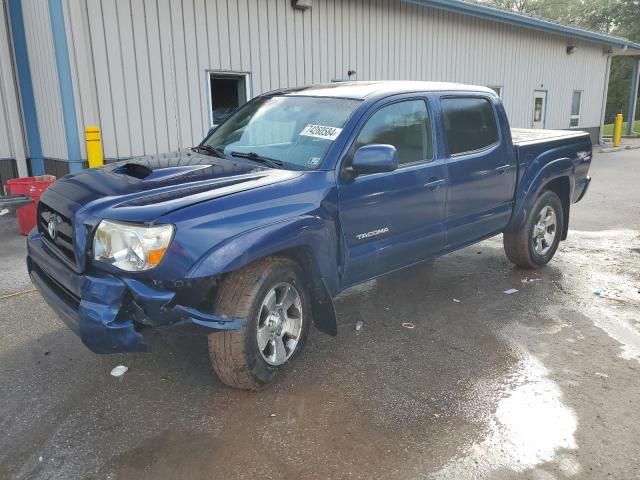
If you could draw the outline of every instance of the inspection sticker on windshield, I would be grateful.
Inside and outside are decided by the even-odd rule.
[[[338,136],[342,130],[341,128],[332,127],[313,124],[308,124],[300,133],[301,136],[305,136],[319,138],[329,140],[335,140]]]

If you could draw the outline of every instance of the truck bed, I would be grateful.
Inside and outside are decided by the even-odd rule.
[[[568,139],[572,139],[589,136],[588,132],[577,130],[554,130],[534,129],[512,128],[511,130],[512,140],[514,147],[517,147],[536,144]]]

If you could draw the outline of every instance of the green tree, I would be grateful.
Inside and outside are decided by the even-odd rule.
[[[617,113],[622,113],[627,120],[629,92],[631,87],[632,61],[629,57],[614,57],[611,62],[611,66],[605,118],[605,123],[613,123]],[[636,119],[639,118],[640,112],[636,112]]]
[[[477,0],[477,2],[495,7],[527,14],[540,16],[566,24],[621,37],[640,43],[640,0]],[[626,119],[627,114],[629,91],[631,85],[632,61],[629,57],[616,56],[612,58],[605,119],[606,124],[612,122],[618,112],[622,112]],[[640,107],[636,113],[636,119],[640,119]]]
[[[629,91],[631,87],[631,80],[633,64],[633,60],[628,57],[614,57],[612,60],[605,118],[605,123],[611,123],[618,112],[622,112],[625,119],[627,119]],[[628,39],[640,44],[640,0],[618,0],[612,8],[615,22],[614,34]],[[636,109],[635,119],[640,119],[640,109]],[[640,91],[635,93],[640,97]]]
[[[615,33],[627,38],[635,42],[640,43],[640,1],[636,0],[623,0],[616,2],[615,15],[617,25]]]
[[[497,8],[523,13],[540,15],[544,13],[546,0],[478,0],[477,3],[486,4]]]

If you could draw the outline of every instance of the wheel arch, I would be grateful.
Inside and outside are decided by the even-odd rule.
[[[524,223],[528,213],[539,196],[546,190],[551,190],[560,197],[563,208],[563,230],[561,239],[565,240],[568,230],[568,223],[571,198],[575,182],[575,167],[570,158],[560,158],[546,164],[534,175],[525,174],[519,182],[520,186],[517,192],[514,212],[505,232],[516,232]]]
[[[269,257],[284,257],[295,261],[305,273],[307,284],[311,298],[311,308],[314,325],[322,332],[332,335],[337,335],[337,323],[333,297],[339,287],[336,230],[333,223],[316,216],[305,216],[264,226],[229,239],[216,246],[203,256],[189,274],[190,277],[199,277],[220,276],[222,281],[225,275],[243,268],[259,260]],[[325,262],[319,262],[322,257]]]
[[[568,234],[569,216],[570,212],[571,184],[569,176],[560,176],[544,184],[540,194],[544,191],[552,191],[559,197],[562,205],[563,223],[563,228],[561,236],[561,240],[566,240]]]
[[[306,245],[301,245],[276,252],[270,256],[285,257],[297,263],[305,273],[308,289],[311,296],[311,305],[313,324],[322,332],[333,336],[337,335],[337,317],[332,296],[323,277],[316,258],[310,246]]]

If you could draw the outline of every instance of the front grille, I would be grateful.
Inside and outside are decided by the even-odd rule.
[[[73,229],[71,220],[57,212],[45,204],[41,202],[38,205],[38,229],[42,236],[48,246],[58,252],[69,261],[75,264],[75,256],[73,244]],[[52,219],[55,223],[55,234],[53,238],[49,231],[49,223]]]

